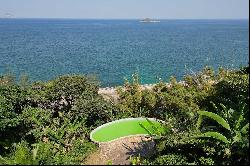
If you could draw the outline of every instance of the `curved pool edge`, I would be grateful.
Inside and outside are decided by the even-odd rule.
[[[110,141],[103,142],[95,141],[93,138],[93,133],[94,133],[99,130],[105,127],[114,123],[117,123],[123,121],[138,120],[143,120],[148,119],[154,121],[160,122],[164,124],[166,123],[165,121],[154,118],[145,118],[141,117],[139,118],[127,118],[121,119],[106,123],[102,125],[91,131],[90,136],[90,140],[94,142],[95,143],[100,144],[98,145],[103,144],[110,143],[118,140],[121,139],[134,136],[149,136],[149,134],[137,134],[129,135],[117,138]]]

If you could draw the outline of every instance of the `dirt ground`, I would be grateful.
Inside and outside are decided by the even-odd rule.
[[[85,163],[83,164],[90,165],[107,165],[109,161],[111,164],[116,165],[129,165],[130,163],[130,156],[149,156],[153,154],[155,150],[155,144],[151,138],[150,137],[140,136],[133,136],[129,137],[123,138],[110,142],[111,143],[103,143],[99,145],[99,150],[93,153],[87,158]]]

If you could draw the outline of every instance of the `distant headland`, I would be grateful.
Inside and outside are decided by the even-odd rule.
[[[140,22],[145,23],[156,23],[160,22],[160,20],[150,19],[151,18],[146,18],[141,20],[140,21]]]

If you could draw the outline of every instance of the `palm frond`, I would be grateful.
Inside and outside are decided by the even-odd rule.
[[[151,136],[153,136],[153,133],[148,130],[143,124],[139,123],[140,126],[145,130],[146,130],[147,133]]]
[[[227,122],[220,116],[214,113],[206,111],[198,111],[198,114],[201,115],[206,116],[214,120],[228,130],[231,131],[230,127],[228,123],[229,122]]]
[[[199,115],[196,125],[196,130],[199,130],[200,127],[203,119],[202,116],[203,115]]]
[[[228,139],[223,135],[218,132],[208,132],[198,135],[193,136],[190,138],[197,138],[210,137],[216,139],[225,143],[229,143]]]
[[[157,131],[157,127],[155,127],[155,124],[147,118],[146,119],[149,124],[150,124],[154,131]]]

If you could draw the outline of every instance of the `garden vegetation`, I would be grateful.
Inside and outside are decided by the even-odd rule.
[[[27,76],[23,75],[18,81],[10,74],[0,76],[0,164],[40,165],[57,164],[84,164],[86,157],[97,149],[96,145],[92,143],[89,137],[92,130],[102,124],[123,118],[134,117],[142,117],[155,118],[165,121],[168,130],[159,137],[155,137],[157,152],[149,158],[136,157],[131,159],[131,164],[141,165],[145,164],[152,165],[158,164],[183,165],[189,164],[198,165],[226,165],[230,164],[237,165],[249,165],[249,159],[248,155],[249,149],[249,66],[236,70],[228,70],[221,68],[216,72],[210,67],[204,68],[201,72],[191,75],[187,75],[183,78],[183,82],[178,82],[174,77],[170,77],[169,84],[160,80],[152,90],[141,90],[140,85],[140,79],[137,74],[133,75],[132,81],[125,81],[124,88],[118,88],[117,92],[119,96],[118,101],[106,100],[98,94],[99,84],[94,78],[82,75],[67,75],[45,82],[29,82]]]

